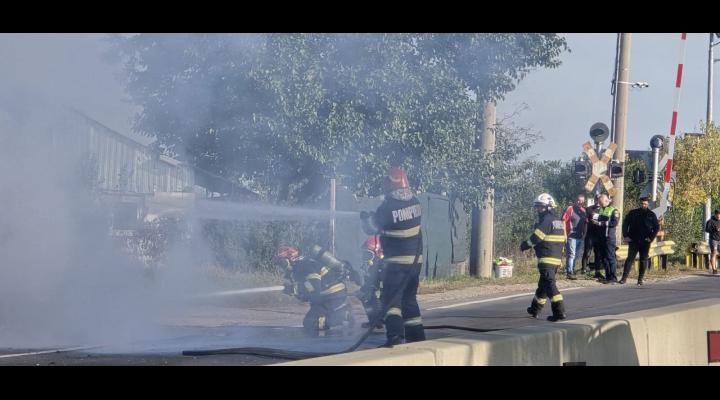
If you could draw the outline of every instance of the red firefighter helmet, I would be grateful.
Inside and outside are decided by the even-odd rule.
[[[380,244],[379,237],[375,235],[371,236],[369,236],[366,242],[366,246],[367,250],[373,253],[377,256],[382,256],[382,249]]]
[[[297,247],[284,245],[279,247],[275,255],[274,260],[277,263],[284,264],[282,263],[294,262],[298,260],[300,256],[299,250]]]
[[[399,189],[409,188],[409,184],[407,176],[405,172],[402,168],[398,167],[391,167],[385,180],[385,191],[388,192]]]

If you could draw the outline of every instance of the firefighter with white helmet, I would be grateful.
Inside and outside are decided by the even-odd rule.
[[[540,276],[536,292],[531,304],[527,311],[533,318],[537,318],[549,298],[551,302],[552,314],[547,320],[554,322],[566,318],[563,298],[556,285],[556,273],[561,264],[562,252],[566,238],[565,234],[564,223],[561,218],[556,215],[554,210],[556,203],[552,196],[546,193],[542,193],[535,200],[533,206],[538,215],[538,222],[534,225],[534,230],[529,239],[521,244],[520,249],[524,251],[534,248],[538,261],[538,268]]]

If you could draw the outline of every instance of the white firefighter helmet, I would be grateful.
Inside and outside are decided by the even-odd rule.
[[[534,206],[536,205],[540,205],[545,206],[550,208],[554,208],[556,205],[554,198],[549,194],[547,193],[541,193],[535,200],[533,204]]]

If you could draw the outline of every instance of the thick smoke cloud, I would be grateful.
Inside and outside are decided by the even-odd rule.
[[[48,347],[124,343],[155,337],[160,331],[159,320],[181,310],[190,295],[210,289],[190,255],[205,255],[201,242],[195,242],[200,248],[180,247],[171,250],[165,268],[152,276],[142,263],[125,253],[120,243],[108,234],[109,211],[90,189],[87,173],[83,168],[84,154],[78,151],[79,136],[69,119],[68,107],[81,107],[95,102],[94,110],[122,109],[123,103],[117,91],[106,90],[118,86],[111,74],[94,74],[85,67],[85,78],[94,89],[73,87],[72,82],[78,82],[78,65],[70,61],[74,55],[54,51],[59,61],[53,68],[32,62],[39,60],[36,47],[23,52],[22,43],[30,43],[33,39],[22,35],[2,36],[0,47],[15,49],[13,60],[3,63],[0,87],[0,224],[0,347]],[[74,56],[80,59],[96,57],[99,53],[77,43]],[[54,41],[48,37],[36,40]]]

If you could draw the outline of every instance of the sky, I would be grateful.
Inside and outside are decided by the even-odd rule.
[[[44,98],[63,104],[74,106],[105,125],[113,129],[144,143],[148,143],[150,139],[131,133],[131,118],[140,108],[131,104],[118,77],[119,67],[103,61],[103,55],[107,48],[106,34],[16,34],[0,33],[0,90],[5,91],[21,88]]]
[[[560,68],[532,71],[498,106],[498,118],[527,106],[514,120],[517,125],[530,127],[540,132],[544,139],[530,150],[541,159],[557,159],[568,160],[579,155],[582,143],[588,140],[588,129],[595,121],[610,125],[612,98],[610,90],[615,58],[616,33],[569,33],[560,35],[565,36],[572,52],[562,54]],[[0,39],[0,90],[9,90],[15,87],[29,88],[37,93],[76,107],[111,128],[147,144],[148,140],[131,132],[131,117],[139,109],[130,103],[117,76],[119,67],[104,62],[102,56],[107,46],[103,34],[3,34]],[[680,34],[662,34],[634,33],[632,39],[630,66],[630,82],[647,81],[650,87],[641,89],[630,89],[626,149],[631,150],[645,150],[652,135],[669,133],[676,69],[679,58]],[[687,41],[683,86],[680,100],[678,132],[697,132],[701,121],[705,119],[706,102],[708,33],[689,33]]]
[[[588,130],[593,123],[602,122],[611,126],[612,110],[611,82],[613,78],[617,35],[613,33],[560,34],[565,37],[571,50],[561,56],[562,64],[559,68],[532,71],[497,107],[498,118],[524,106],[528,108],[514,119],[517,125],[531,127],[540,132],[544,139],[531,150],[541,159],[568,159],[579,156],[582,143],[589,140]],[[626,150],[649,150],[649,139],[656,134],[669,134],[672,111],[675,80],[680,54],[680,34],[663,34],[633,33],[630,56],[630,82],[645,81],[650,87],[629,90]],[[679,107],[677,133],[698,132],[701,121],[705,121],[707,94],[707,64],[709,37],[707,33],[689,33],[687,39],[683,78]]]

